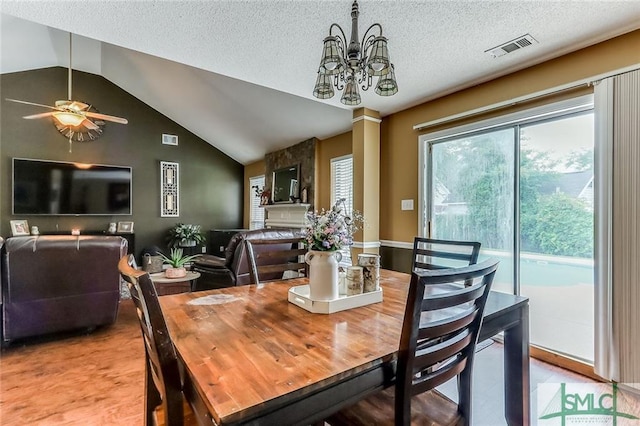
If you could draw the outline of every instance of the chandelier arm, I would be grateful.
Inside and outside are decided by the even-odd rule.
[[[337,73],[334,77],[334,81],[333,83],[337,90],[343,90],[345,86],[344,85],[341,81],[344,81],[344,74],[342,73],[338,74]]]
[[[336,23],[333,23],[330,27],[329,34],[330,36],[334,35],[332,32],[334,28],[337,28],[340,32],[341,33],[335,35],[342,43],[345,47],[347,45],[346,42],[347,39],[345,34],[341,26]],[[340,35],[342,35],[342,38],[340,38]]]
[[[361,87],[363,91],[367,91],[372,85],[372,76],[365,72],[364,71],[363,74],[362,79],[359,81],[363,84],[362,85]]]
[[[364,43],[369,43],[369,40],[376,37],[381,36],[382,36],[382,26],[378,23],[374,23],[366,30],[362,39],[362,43],[361,44],[363,51],[363,52],[367,50],[369,46],[368,46]],[[369,34],[370,31],[376,27],[379,29],[379,33],[377,36],[373,34]]]

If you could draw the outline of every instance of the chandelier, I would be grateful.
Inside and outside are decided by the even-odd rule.
[[[366,92],[373,84],[373,77],[379,77],[375,86],[375,92],[381,96],[390,96],[395,94],[398,90],[393,64],[390,62],[386,38],[382,34],[382,26],[378,23],[372,24],[365,33],[360,43],[358,39],[358,21],[359,11],[357,0],[352,5],[351,17],[352,21],[351,36],[348,46],[345,34],[340,25],[333,23],[330,27],[329,36],[324,39],[323,51],[313,95],[320,99],[327,99],[334,96],[334,85],[337,90],[344,90],[340,101],[346,105],[358,105],[361,101],[359,86]]]

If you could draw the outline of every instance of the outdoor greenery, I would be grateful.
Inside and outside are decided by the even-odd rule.
[[[452,143],[443,144],[434,152],[435,178],[447,192],[440,199],[447,206],[445,211],[436,212],[434,226],[437,236],[454,239],[482,241],[483,248],[511,251],[513,247],[514,212],[513,207],[514,156],[511,131],[505,131],[472,137]],[[567,156],[562,163],[553,159],[546,153],[527,148],[525,140],[520,149],[520,174],[519,181],[521,250],[528,252],[566,256],[591,257],[593,250],[593,214],[591,205],[580,199],[554,190],[563,175],[556,170],[586,171],[592,168],[592,151],[576,151]]]

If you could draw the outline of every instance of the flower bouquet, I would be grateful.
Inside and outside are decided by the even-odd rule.
[[[358,225],[363,223],[363,217],[358,213],[354,213],[353,217],[346,214],[345,199],[341,199],[328,211],[324,210],[320,213],[314,212],[308,212],[307,217],[309,224],[306,229],[305,242],[309,250],[305,257],[305,261],[309,264],[309,292],[311,300],[334,300],[338,298],[338,266],[342,258],[342,254],[339,250],[351,245],[353,241],[353,234],[358,230]]]
[[[353,212],[351,217],[345,213],[345,199],[339,199],[329,211],[322,210],[321,213],[313,212],[307,212],[307,217],[309,224],[306,229],[305,235],[306,245],[310,250],[325,251],[335,251],[340,250],[346,246],[350,246],[353,242],[353,234],[357,231],[364,221],[363,217],[357,212]]]

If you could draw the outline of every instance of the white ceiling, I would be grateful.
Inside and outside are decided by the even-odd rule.
[[[74,37],[74,68],[103,76],[243,164],[263,158],[264,154],[315,136],[322,139],[350,130],[352,109],[339,103],[339,94],[329,101],[319,101],[312,96],[322,45],[331,23],[338,22],[349,35],[351,1],[315,0],[123,1],[103,0],[81,1],[1,1],[1,42],[0,69],[2,73],[68,64],[68,31],[83,37]],[[393,97],[379,97],[371,90],[362,93],[364,107],[380,111],[383,116],[639,28],[640,24],[640,1],[469,1],[447,0],[418,1],[360,0],[360,35],[372,23],[379,22],[388,38],[391,59],[394,64],[400,91]],[[483,52],[529,32],[539,43],[496,59]]]

